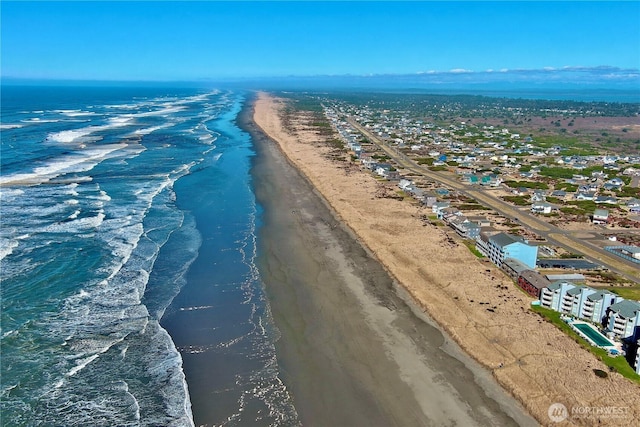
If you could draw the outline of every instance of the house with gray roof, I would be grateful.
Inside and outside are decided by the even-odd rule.
[[[592,219],[593,224],[607,224],[608,222],[609,215],[609,211],[605,209],[595,209],[594,212]]]

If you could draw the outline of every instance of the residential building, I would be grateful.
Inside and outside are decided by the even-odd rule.
[[[536,201],[538,202],[533,202],[531,206],[531,212],[534,213],[550,214],[552,210],[552,206],[550,203],[542,201]]]
[[[488,227],[488,231],[481,230],[480,234],[476,240],[476,244],[475,246],[478,251],[485,256],[489,258],[489,251],[490,253],[489,244],[489,239],[491,235],[498,234],[499,232],[491,227]]]
[[[503,262],[502,268],[512,279],[517,280],[520,275],[524,271],[530,268],[518,260],[510,258],[506,258]]]
[[[435,204],[437,200],[437,195],[432,192],[426,192],[428,193],[424,193],[423,199],[424,203],[427,207],[431,207]]]
[[[525,241],[521,237],[504,233],[499,233],[488,238],[489,253],[487,254],[493,263],[500,267],[505,259],[510,258],[516,259],[533,269],[536,265],[537,255],[537,246],[530,245]]]
[[[576,287],[573,283],[565,281],[556,281],[541,289],[540,298],[541,306],[547,308],[560,312],[561,311],[561,305],[567,292]]]
[[[480,233],[480,229],[479,225],[471,221],[465,217],[461,215],[455,215],[448,220],[445,220],[456,232],[459,235],[464,238],[472,239],[476,239]]]
[[[375,167],[375,173],[380,176],[386,177],[391,170],[393,169],[392,165],[391,165],[387,163],[378,163]]]
[[[439,209],[437,215],[439,220],[440,219],[446,219],[445,222],[450,223],[451,219],[455,216],[462,216],[462,212],[455,208],[449,207],[445,207],[447,208]]]
[[[407,190],[409,187],[413,185],[413,182],[410,180],[404,179],[400,179],[399,184],[398,182],[398,187],[403,190]]]
[[[632,198],[626,202],[626,206],[629,208],[639,208],[640,206],[640,199],[634,198]]]
[[[547,288],[552,282],[541,274],[534,270],[523,270],[518,276],[517,282],[519,287],[533,297],[540,299],[541,294],[543,289]]]
[[[608,322],[607,321],[606,329],[621,339],[627,338],[635,341],[640,335],[639,331],[640,327],[640,304],[638,301],[626,300],[622,300],[610,306],[607,310]]]
[[[613,304],[623,299],[619,296],[608,291],[598,291],[587,296],[586,300],[583,301],[582,317],[585,319],[597,324],[603,324],[606,314],[607,309]]]
[[[491,226],[491,222],[488,218],[481,216],[469,216],[468,219],[476,223],[481,227],[489,227]]]
[[[617,204],[617,200],[615,197],[609,196],[599,196],[594,200],[596,204]]]
[[[592,222],[595,224],[606,224],[608,223],[609,211],[605,209],[595,209],[594,212]]]
[[[580,191],[575,195],[575,199],[578,200],[594,200],[597,194],[593,191]]]
[[[540,298],[543,289],[547,288],[551,283],[546,277],[534,270],[527,269],[521,272],[517,280],[517,284],[526,292],[533,297]]]
[[[564,199],[567,195],[566,191],[562,190],[556,190],[552,192],[551,196],[554,197],[562,199]]]
[[[450,202],[446,201],[442,201],[444,202],[437,202],[432,204],[432,212],[438,214],[439,216],[439,212],[443,209],[447,208],[450,206]]]
[[[585,318],[584,309],[585,307],[584,302],[588,296],[597,292],[596,290],[586,286],[577,286],[572,289],[568,290],[565,295],[561,304],[561,311],[575,317],[581,318]]]

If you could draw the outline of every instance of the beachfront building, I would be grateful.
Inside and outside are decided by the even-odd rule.
[[[518,274],[517,282],[518,286],[530,295],[535,298],[540,298],[542,291],[548,287],[552,283],[545,276],[534,270],[529,269],[525,269]]]
[[[476,238],[476,243],[475,248],[483,255],[488,257],[489,251],[490,251],[488,242],[490,235],[498,233],[493,231],[489,232],[485,231],[481,231],[481,232],[477,239]]]
[[[505,259],[510,258],[516,259],[532,269],[536,267],[537,253],[537,246],[529,245],[525,240],[518,236],[512,235],[505,233],[500,233],[490,236],[481,233],[480,239],[486,238],[486,245],[476,245],[479,251],[487,250],[484,255],[489,257],[494,264],[501,268]]]
[[[453,215],[449,216],[443,218],[444,221],[450,225],[450,227],[454,229],[458,235],[464,238],[472,239],[476,239],[480,233],[480,229],[479,225],[471,221],[462,215],[458,215],[454,213]]]
[[[508,258],[503,261],[503,269],[512,279],[517,280],[523,271],[529,270],[529,267],[517,260],[510,258]]]
[[[551,309],[558,312],[562,311],[561,305],[567,292],[577,286],[569,281],[557,281],[551,283],[545,288],[541,289],[540,298],[540,305],[545,308]]]
[[[597,324],[603,324],[606,314],[607,309],[613,304],[622,300],[622,297],[619,296],[608,291],[599,291],[594,293],[589,294],[583,302],[583,306],[582,310],[583,318]]]
[[[635,340],[640,337],[640,302],[629,300],[622,300],[610,306],[607,310],[608,321],[605,327],[607,331],[611,332],[617,337],[621,339],[625,339]]]
[[[635,370],[636,373],[640,375],[640,339],[638,339],[636,343],[636,354],[634,366]]]
[[[424,204],[428,207],[432,207],[437,201],[437,197],[435,193],[431,192],[426,192],[425,194],[424,192],[423,200]]]
[[[586,317],[584,311],[585,306],[584,303],[588,296],[597,292],[596,290],[586,286],[577,286],[572,289],[568,290],[564,296],[561,306],[561,311],[572,316],[580,318]]]
[[[439,215],[440,211],[441,210],[449,207],[450,206],[450,202],[448,201],[443,201],[441,202],[437,202],[432,205],[432,212]]]

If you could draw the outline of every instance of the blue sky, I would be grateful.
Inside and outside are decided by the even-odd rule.
[[[619,79],[637,76],[640,65],[640,1],[619,2],[360,2],[135,2],[10,2],[2,0],[1,5],[1,72],[3,77],[69,79],[128,80],[183,80],[255,77],[330,75],[407,74],[422,73],[436,75],[504,72],[508,70],[540,70],[559,73],[565,70],[596,73]]]

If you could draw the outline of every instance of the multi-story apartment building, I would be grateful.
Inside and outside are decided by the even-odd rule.
[[[585,306],[585,302],[588,296],[597,292],[596,290],[586,286],[576,286],[575,288],[568,290],[564,297],[562,305],[563,310],[562,311],[575,317],[583,318],[587,317],[584,312]]]
[[[563,281],[556,281],[541,290],[540,298],[541,306],[547,308],[560,312],[569,312],[571,307],[570,303],[565,301],[565,296],[569,290],[573,289],[577,286],[571,282]],[[566,306],[566,310],[563,309],[562,305]]]
[[[621,300],[608,307],[607,312],[608,321],[606,326],[606,330],[612,332],[619,338],[624,339],[629,339],[633,341],[637,340],[640,336],[640,302],[629,300]]]
[[[504,233],[498,233],[494,235],[481,234],[475,247],[493,262],[497,267],[502,267],[503,261],[508,258],[513,258],[523,263],[529,268],[533,269],[536,267],[537,253],[537,246],[530,245],[521,237]]]
[[[596,324],[602,324],[606,316],[606,310],[613,304],[622,300],[622,297],[607,291],[600,291],[589,294],[583,302],[582,317]]]

